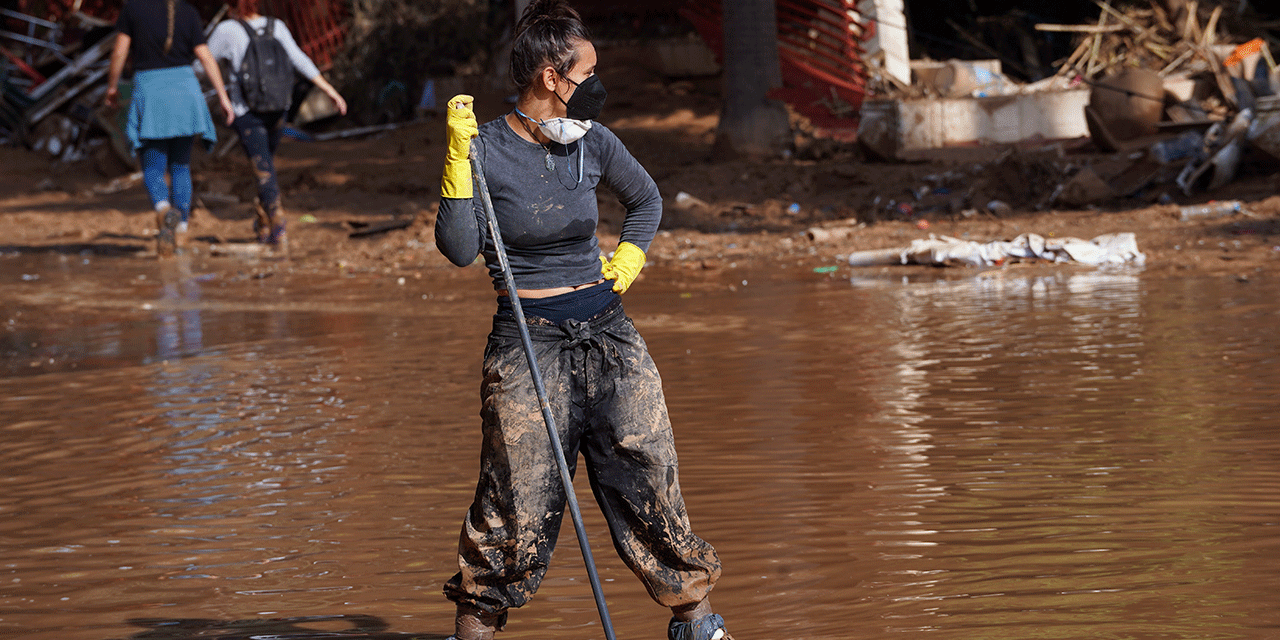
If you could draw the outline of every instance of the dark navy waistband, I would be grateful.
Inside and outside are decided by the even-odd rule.
[[[615,296],[614,300],[595,315],[584,320],[569,319],[559,323],[537,316],[526,315],[525,324],[533,341],[560,341],[570,335],[584,332],[595,333],[604,330],[614,323],[627,319],[620,296]],[[500,336],[518,338],[520,334],[519,328],[513,315],[503,315],[495,314],[493,318],[493,334]]]
[[[526,318],[535,317],[545,319],[556,325],[570,319],[581,321],[586,321],[600,313],[615,301],[620,300],[620,296],[612,290],[613,282],[608,279],[598,284],[551,297],[520,300],[522,310]],[[498,307],[497,314],[514,318],[514,312],[508,296],[502,295],[497,298]]]

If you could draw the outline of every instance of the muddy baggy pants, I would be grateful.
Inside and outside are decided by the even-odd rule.
[[[569,320],[559,325],[530,316],[527,324],[565,456],[574,472],[580,451],[585,461],[592,491],[607,521],[615,548],[628,567],[639,577],[654,600],[667,607],[698,603],[708,595],[720,573],[720,563],[713,547],[692,533],[678,482],[677,460],[660,378],[644,342],[618,301],[587,322]],[[514,317],[496,315],[485,353],[482,404],[483,439],[480,476],[474,500],[464,522],[459,545],[459,573],[445,584],[445,596],[460,604],[496,614],[524,604],[533,596],[546,572],[561,525],[567,500]]]

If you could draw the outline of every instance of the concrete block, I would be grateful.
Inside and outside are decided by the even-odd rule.
[[[898,100],[869,100],[863,103],[858,134],[861,143],[876,155],[886,158],[894,158],[907,151],[952,147],[1078,138],[1089,135],[1082,110],[1089,100],[1089,89],[1083,88],[989,97]]]

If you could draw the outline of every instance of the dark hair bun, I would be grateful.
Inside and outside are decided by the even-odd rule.
[[[568,73],[577,61],[575,45],[581,40],[590,40],[590,35],[579,14],[564,0],[534,0],[525,10],[516,25],[511,60],[511,74],[516,87],[521,91],[530,88],[541,70],[550,65],[563,75]]]

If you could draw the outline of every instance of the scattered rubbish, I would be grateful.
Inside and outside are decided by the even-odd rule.
[[[316,223],[318,220],[314,215],[310,214],[303,214],[299,219],[299,223],[309,224]]]
[[[1161,164],[1168,165],[1176,161],[1192,157],[1201,151],[1204,144],[1204,133],[1189,131],[1177,137],[1156,142],[1151,147],[1151,157]]]
[[[1237,200],[1213,202],[1201,205],[1184,206],[1179,209],[1180,220],[1184,222],[1200,219],[1211,219],[1229,216],[1245,211],[1243,203]]]
[[[850,266],[877,266],[902,264],[902,258],[903,248],[895,248],[891,249],[885,249],[853,252],[848,256],[847,261]]]
[[[834,265],[830,266],[826,266],[812,268],[814,273],[833,273],[838,271],[839,267]]]
[[[324,141],[369,135],[377,133],[381,133],[398,129],[407,126],[418,124],[423,121],[417,119],[408,121],[358,127],[343,130],[331,131],[310,136],[313,141]]]
[[[823,243],[848,239],[854,235],[858,230],[864,228],[864,224],[851,219],[835,223],[828,226],[812,227],[806,230],[805,234],[808,239],[817,243]]]
[[[705,202],[681,190],[676,196],[674,202],[677,209],[688,210],[694,208],[707,208],[710,206]]]
[[[1114,152],[1119,150],[1122,142],[1158,133],[1157,124],[1161,119],[1164,106],[1163,80],[1156,70],[1126,66],[1112,75],[1090,83],[1089,104],[1087,108],[1091,116],[1086,119],[1090,134],[1103,151]]]
[[[1006,216],[1012,212],[1012,207],[1008,204],[1000,200],[992,200],[986,204],[987,210],[993,214],[999,216]]]
[[[408,216],[398,216],[391,219],[373,222],[350,220],[343,222],[350,230],[347,236],[351,238],[365,237],[382,233],[393,230],[402,229],[411,226],[415,219],[415,215]]]
[[[1088,241],[1070,237],[1058,238],[1045,238],[1037,234],[1023,234],[1011,241],[993,241],[984,243],[942,236],[914,240],[909,247],[855,252],[848,256],[850,266],[920,265],[939,266],[994,266],[1017,262],[1073,263],[1092,266],[1145,263],[1145,255],[1138,250],[1135,234],[1128,232],[1102,235]]]
[[[1256,106],[1256,116],[1247,133],[1247,140],[1256,148],[1266,153],[1274,159],[1280,159],[1280,96],[1269,96],[1258,98]]]
[[[315,142],[315,137],[310,134],[291,126],[280,126],[280,133],[285,136],[304,142]]]
[[[246,243],[233,242],[231,243],[221,243],[211,244],[209,248],[210,254],[214,256],[232,256],[247,257],[260,256],[271,253],[271,248],[266,245],[254,242]]]

